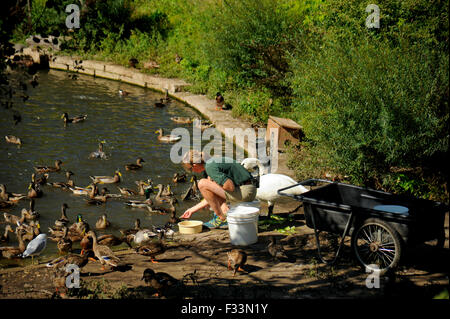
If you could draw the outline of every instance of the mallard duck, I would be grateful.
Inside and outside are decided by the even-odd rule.
[[[64,121],[65,124],[70,123],[76,123],[83,122],[87,117],[87,115],[79,115],[72,118],[69,118],[68,113],[64,113],[61,117]]]
[[[97,187],[95,184],[94,187],[92,191],[87,195],[89,195],[89,199],[87,201],[88,204],[93,205],[100,205],[105,204],[108,198],[108,194],[107,193],[109,192],[107,188],[102,188],[101,194],[97,195],[95,195],[96,191],[98,193]]]
[[[169,201],[173,196],[173,194],[170,189],[170,184],[166,189],[163,184],[158,184],[156,187],[157,190],[158,188],[158,192],[154,199],[155,199],[155,201],[161,204],[162,203],[169,202]]]
[[[194,128],[199,128],[202,132],[207,129],[213,127],[214,125],[213,123],[205,122],[204,122],[200,120],[195,120],[194,123]]]
[[[28,198],[37,198],[42,197],[43,193],[44,192],[40,189],[39,184],[30,183],[28,189]]]
[[[126,96],[130,94],[130,92],[120,89],[119,90],[119,95],[124,96]]]
[[[66,213],[67,208],[69,208],[67,204],[65,203],[63,203],[61,207],[61,217],[57,220],[55,221],[54,225],[55,229],[61,229],[69,224],[69,220],[67,216]]]
[[[116,183],[120,182],[122,175],[120,172],[121,171],[116,170],[114,175],[113,177],[109,176],[90,176],[90,177],[93,181],[94,184],[101,184]]]
[[[36,172],[41,173],[55,172],[59,172],[61,169],[60,165],[61,165],[64,163],[60,160],[56,160],[55,162],[55,166],[35,166],[34,168]]]
[[[129,196],[138,195],[138,192],[134,190],[128,188],[122,187],[117,186],[118,189],[121,194],[125,196]]]
[[[157,291],[156,295],[159,297],[165,295],[168,288],[177,285],[179,281],[165,272],[159,272],[155,273],[155,271],[149,268],[144,270],[142,280],[152,288]]]
[[[8,223],[12,224],[17,225],[17,222],[18,223],[22,224],[25,220],[25,217],[23,211],[22,211],[20,217],[12,214],[7,213],[3,213],[4,219],[6,223]]]
[[[158,235],[158,239],[160,239],[156,242],[147,243],[147,244],[140,246],[135,249],[138,254],[150,257],[152,263],[156,263],[159,262],[153,259],[158,255],[163,254],[166,250],[166,248],[163,241],[164,236],[164,232],[159,232]]]
[[[269,245],[268,243],[267,249],[268,253],[273,257],[273,259],[279,260],[280,259],[288,259],[288,257],[283,247],[280,243],[277,243],[275,236],[270,236],[269,241],[270,239]]]
[[[155,237],[158,235],[158,234],[148,229],[140,229],[134,234],[130,234],[130,237],[135,244],[140,245],[144,244],[150,241]]]
[[[98,146],[98,150],[91,153],[90,152],[89,159],[98,158],[103,159],[107,159],[106,153],[103,150],[103,142],[100,142]]]
[[[0,199],[6,202],[12,202],[17,203],[18,201],[27,197],[27,195],[18,193],[11,193],[6,191],[6,187],[4,184],[0,184]]]
[[[75,188],[75,186],[73,181],[71,178],[72,175],[74,175],[73,172],[69,171],[66,171],[65,176],[66,174],[66,182],[47,182],[46,185],[53,186],[51,187],[70,189],[71,188]]]
[[[0,247],[0,256],[7,259],[17,258],[21,256],[21,254],[25,251],[26,247],[24,242],[22,238],[22,235],[20,230],[16,229],[15,233],[19,244],[16,246]]]
[[[299,183],[287,175],[279,174],[267,173],[270,169],[263,166],[260,160],[255,158],[246,158],[241,163],[247,170],[251,172],[257,168],[259,172],[259,187],[257,190],[256,199],[267,202],[268,206],[268,219],[272,214],[275,203],[282,203],[286,202],[286,196],[281,195],[277,192],[279,189],[298,184]],[[284,192],[293,195],[298,195],[308,191],[308,189],[302,185],[298,185],[287,190]]]
[[[218,93],[217,91],[215,99],[216,101],[216,110],[222,110],[222,109],[224,105],[224,98],[219,91]]]
[[[190,124],[194,121],[189,117],[171,117],[171,120],[177,123],[182,124]]]
[[[135,227],[131,229],[125,229],[119,230],[123,236],[126,236],[132,234],[136,234],[140,229],[141,231],[140,222],[141,224],[140,219],[136,219],[135,222]]]
[[[85,221],[83,219],[81,214],[78,214],[76,217],[76,222],[69,227],[69,233],[80,234],[83,236],[86,233],[90,230],[90,228],[89,224]]]
[[[110,222],[107,220],[107,216],[106,214],[102,214],[102,215],[97,221],[95,225],[96,229],[105,229],[110,226]]]
[[[0,242],[9,242],[9,232],[14,232],[14,231],[11,226],[12,225],[6,225],[4,232],[4,234],[2,235],[0,235]]]
[[[145,161],[145,160],[139,157],[136,161],[136,163],[127,164],[126,163],[125,168],[128,172],[128,170],[137,170],[142,168],[143,166],[142,162],[143,164]]]
[[[176,209],[174,205],[178,202],[177,201],[176,198],[172,197],[168,199],[168,202],[170,206],[170,208],[163,207],[149,206],[147,208],[151,213],[168,214],[176,213]]]
[[[168,143],[176,142],[180,140],[181,140],[181,136],[175,135],[163,135],[163,130],[161,127],[159,130],[155,131],[155,133],[159,133],[158,140],[162,142],[170,142]]]
[[[52,268],[61,269],[65,269],[66,265],[75,265],[80,269],[81,269],[88,263],[90,256],[91,255],[88,252],[84,253],[79,254],[81,255],[73,254],[68,254],[54,259],[46,264],[47,267]]]
[[[28,225],[24,223],[22,224],[18,224],[18,228],[23,230],[24,232],[23,236],[22,234],[22,239],[26,241],[30,241],[37,237],[41,232],[40,229],[40,223],[38,222],[33,222],[33,221]]]
[[[6,138],[5,139],[7,143],[15,144],[17,145],[21,145],[22,143],[21,139],[18,137],[12,135],[8,135],[4,137]]]
[[[114,255],[113,251],[107,246],[98,244],[97,237],[94,231],[89,231],[87,234],[92,238],[93,242],[92,250],[102,265],[102,269],[105,270],[104,265],[109,265],[112,267],[117,267],[120,261],[118,257]]]
[[[129,66],[133,68],[137,68],[136,67],[139,62],[136,58],[133,58],[129,59]]]
[[[26,220],[29,221],[35,221],[39,219],[40,215],[35,209],[35,202],[33,198],[30,201],[30,207],[28,210],[24,208],[23,211],[23,215],[24,215]]]
[[[245,251],[238,249],[234,249],[228,252],[227,251],[228,266],[228,270],[230,270],[234,269],[233,276],[234,277],[237,271],[244,271],[242,268],[245,263],[246,263],[247,259],[247,255]]]
[[[131,244],[128,238],[125,236],[118,238],[120,237],[115,236],[112,234],[106,234],[98,237],[98,242],[99,244],[109,246],[109,247],[121,245],[122,243],[126,243],[130,248],[132,248]]]
[[[94,189],[94,185],[88,185],[88,186],[84,188],[82,187],[73,186],[75,187],[69,187],[69,188],[75,196],[76,195],[89,195],[89,194],[92,190],[93,187]]]
[[[135,183],[138,187],[138,195],[145,196],[146,194],[146,192],[152,192],[152,183],[151,179],[149,179],[145,182],[146,181],[135,181]]]
[[[0,209],[5,209],[10,208],[16,204],[16,203],[9,201],[0,200]]]
[[[178,183],[187,181],[186,180],[186,173],[175,173],[172,179],[173,183]]]
[[[57,247],[60,253],[66,253],[72,250],[72,242],[70,238],[68,238],[68,229],[67,227],[63,227],[63,235],[59,241],[57,243]]]
[[[165,101],[161,98],[159,101],[160,102],[155,102],[154,106],[160,108],[164,107],[167,105],[163,102]]]
[[[38,256],[43,252],[46,247],[47,239],[47,235],[45,234],[40,234],[35,238],[29,242],[25,250],[20,257],[25,258],[31,256],[32,258],[32,265],[34,262],[34,256]]]
[[[35,173],[32,173],[31,180],[32,183],[42,185],[48,184],[47,183],[49,177],[49,175],[48,173],[44,173],[41,177],[37,178]]]
[[[174,225],[179,223],[180,221],[181,223],[181,219],[176,216],[176,210],[172,210],[174,211],[170,212],[170,216],[168,222],[169,224]]]

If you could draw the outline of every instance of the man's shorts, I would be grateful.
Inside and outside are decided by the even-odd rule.
[[[232,192],[225,191],[226,198],[227,202],[251,202],[255,200],[257,189],[254,185],[250,184],[246,185],[242,185],[234,188],[236,189]]]

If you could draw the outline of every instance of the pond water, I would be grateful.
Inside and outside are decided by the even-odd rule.
[[[84,187],[92,182],[89,176],[100,175],[112,176],[117,168],[122,174],[122,181],[118,184],[109,184],[105,185],[111,193],[119,194],[116,185],[136,189],[135,181],[152,179],[154,185],[171,183],[171,187],[178,200],[177,215],[180,215],[196,201],[181,201],[180,196],[189,187],[189,183],[172,184],[171,178],[175,172],[184,172],[181,165],[173,163],[170,159],[170,151],[173,144],[159,143],[155,131],[163,127],[165,134],[178,127],[185,127],[192,133],[192,124],[178,124],[169,119],[173,116],[199,116],[193,109],[173,99],[165,108],[154,108],[154,103],[162,97],[162,93],[114,81],[81,75],[75,80],[70,78],[66,72],[52,70],[39,72],[39,84],[35,89],[28,88],[29,99],[25,102],[16,102],[14,108],[22,115],[22,120],[17,126],[13,123],[11,110],[0,108],[0,183],[6,185],[7,191],[17,193],[27,193],[32,174],[36,165],[47,165],[54,166],[54,162],[59,159],[63,162],[62,171],[50,174],[49,182],[66,181],[64,171],[72,170],[75,185]],[[61,205],[66,202],[69,207],[67,214],[71,222],[75,222],[76,215],[81,214],[93,230],[96,220],[105,212],[112,226],[103,231],[96,230],[97,234],[110,233],[120,235],[119,229],[132,228],[136,219],[140,218],[142,227],[165,224],[170,216],[150,214],[147,210],[130,208],[124,203],[125,199],[111,199],[101,206],[90,206],[84,201],[87,197],[74,195],[70,192],[48,186],[42,186],[43,197],[35,199],[35,210],[40,213],[41,231],[47,233],[48,229],[61,214]],[[86,122],[65,125],[60,117],[65,111],[71,117],[87,113]],[[104,149],[109,159],[88,159],[89,154],[97,149],[99,141],[105,141]],[[29,208],[29,200],[20,200],[18,205],[11,209],[3,210],[0,217],[3,222],[3,211],[20,216],[21,208]],[[46,251],[42,255],[44,261],[57,254],[56,243],[48,239]],[[143,169],[136,171],[126,171],[124,165],[136,162],[137,157],[142,157],[145,161]],[[4,135],[14,135],[21,138],[23,145],[19,147],[5,142]],[[212,212],[208,210],[195,213],[193,218],[205,221],[211,217]],[[30,262],[21,260],[6,261],[2,259],[0,265],[22,264]],[[16,234],[10,233],[11,241],[6,245],[17,245]],[[117,93],[120,88],[131,93],[127,96],[121,96]],[[5,224],[0,224],[0,232],[3,232]],[[73,248],[78,248],[80,243],[75,243]]]

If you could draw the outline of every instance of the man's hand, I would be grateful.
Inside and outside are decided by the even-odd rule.
[[[235,186],[232,180],[231,179],[227,179],[223,185],[223,189],[228,192],[233,192],[235,190]]]

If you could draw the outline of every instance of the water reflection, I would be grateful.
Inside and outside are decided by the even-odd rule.
[[[183,171],[181,165],[172,163],[169,156],[172,145],[159,142],[155,133],[156,129],[163,128],[167,134],[176,127],[185,127],[192,133],[192,124],[175,124],[169,117],[176,116],[199,116],[194,110],[173,99],[165,108],[155,108],[153,104],[161,98],[162,94],[146,89],[108,80],[81,75],[75,80],[69,78],[65,72],[51,70],[39,73],[39,87],[29,90],[30,98],[25,102],[16,101],[14,108],[22,115],[22,122],[14,126],[10,110],[0,109],[0,133],[3,140],[0,144],[0,183],[5,184],[9,192],[26,193],[35,165],[53,165],[56,159],[63,161],[62,172],[50,173],[49,182],[65,181],[65,170],[73,171],[75,185],[86,186],[92,181],[89,176],[100,175],[113,176],[116,169],[120,170],[123,176],[119,186],[136,189],[135,181],[151,178],[156,186],[158,183],[169,184],[174,173]],[[143,227],[165,223],[169,216],[151,215],[144,210],[128,208],[122,200],[109,200],[105,205],[92,207],[86,204],[85,197],[76,196],[69,192],[43,185],[44,197],[36,199],[35,209],[41,214],[40,221],[43,233],[60,217],[61,204],[68,203],[67,215],[73,223],[77,214],[82,214],[84,219],[94,228],[96,220],[105,212],[113,225],[106,230],[97,232],[119,234],[118,230],[132,227],[136,218],[140,218]],[[88,114],[87,119],[82,123],[68,124],[65,128],[61,116],[65,111],[71,117],[81,114]],[[89,159],[89,154],[97,149],[100,141],[104,141],[104,150],[108,156],[107,160]],[[136,171],[125,171],[125,164],[135,162],[138,157],[142,157],[145,161],[143,169]],[[24,143],[21,147],[5,143],[4,135],[14,135],[20,137]],[[25,200],[10,210],[3,210],[19,216],[22,208],[28,208],[29,201]],[[189,185],[182,183],[171,186],[178,199]],[[56,243],[49,241],[45,254],[46,259],[57,252]],[[196,202],[183,202],[179,199],[178,215]],[[211,211],[197,212],[194,218],[204,220],[210,219]],[[118,94],[119,88],[125,89],[131,95],[123,97]],[[120,193],[113,183],[106,187],[113,193]],[[9,245],[18,245],[14,233]],[[0,259],[0,265],[9,262]],[[0,228],[2,233],[5,223]]]

